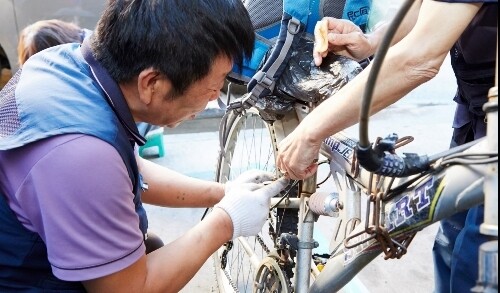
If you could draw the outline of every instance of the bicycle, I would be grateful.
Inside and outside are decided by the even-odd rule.
[[[485,106],[489,126],[486,138],[427,157],[410,154],[404,157],[416,166],[411,172],[393,175],[402,170],[392,166],[404,162],[396,153],[397,148],[411,141],[411,137],[400,138],[395,134],[377,140],[374,144],[375,151],[387,153],[387,169],[380,174],[369,171],[359,162],[358,141],[341,132],[327,139],[323,144],[320,164],[328,163],[337,192],[328,194],[316,192],[317,186],[323,182],[314,176],[300,182],[295,181],[281,194],[271,200],[271,209],[268,220],[260,234],[255,237],[242,237],[225,245],[214,254],[215,271],[219,292],[336,292],[346,284],[367,264],[383,252],[386,258],[402,258],[416,233],[434,222],[480,203],[485,202],[485,222],[482,227],[483,232],[497,237],[497,195],[498,174],[497,87],[490,91],[490,100]],[[276,172],[274,162],[277,146],[316,105],[296,101],[294,109],[271,123],[265,122],[253,104],[244,103],[251,97],[245,94],[230,106],[220,128],[221,149],[216,172],[216,181],[225,182],[234,178],[243,171],[254,168]],[[497,286],[497,265],[493,260],[497,258],[498,241],[488,243],[480,252],[480,290]],[[313,238],[314,225],[319,216],[337,217],[335,230],[328,255],[315,255],[311,252],[318,244]],[[483,185],[486,189],[486,199],[483,199]],[[366,211],[364,218],[361,212],[363,207]],[[364,207],[362,199],[366,200]]]

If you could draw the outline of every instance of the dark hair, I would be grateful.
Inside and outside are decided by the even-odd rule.
[[[30,57],[36,53],[50,47],[66,43],[81,42],[82,31],[80,27],[75,24],[56,19],[51,19],[49,20],[44,20],[38,21],[24,28],[20,33],[17,51],[18,51],[18,57],[19,65],[22,65]]]
[[[206,76],[216,58],[222,56],[228,56],[238,65],[251,56],[254,43],[254,32],[248,13],[241,0],[110,0],[97,25],[92,44],[96,57],[117,82],[130,81],[143,70],[151,67],[165,75],[172,83],[175,96],[182,94],[190,85]]]

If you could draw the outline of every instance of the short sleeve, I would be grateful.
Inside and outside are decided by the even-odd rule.
[[[18,191],[17,197],[20,205],[31,222],[32,227],[46,243],[48,256],[54,273],[60,279],[71,281],[79,281],[96,278],[111,274],[129,266],[138,260],[144,253],[143,237],[139,227],[139,219],[134,207],[132,187],[125,165],[117,151],[109,144],[94,137],[73,135],[71,139],[59,144],[43,156],[33,167]]]

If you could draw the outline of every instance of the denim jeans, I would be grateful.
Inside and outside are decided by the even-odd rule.
[[[479,246],[492,238],[479,233],[479,226],[483,223],[484,213],[484,205],[479,205],[468,210],[454,215],[452,217],[442,220],[436,238],[433,249],[435,281],[435,293],[458,292],[469,292],[475,286],[478,275],[478,260]]]

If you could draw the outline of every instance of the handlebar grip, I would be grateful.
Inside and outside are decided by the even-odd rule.
[[[382,176],[399,177],[404,177],[422,172],[428,170],[430,166],[428,156],[418,156],[417,154],[409,153],[405,153],[405,157],[403,158],[395,154],[384,152],[379,154],[372,149],[371,145],[367,148],[363,148],[358,145],[356,152],[359,163],[362,167],[369,171]]]

